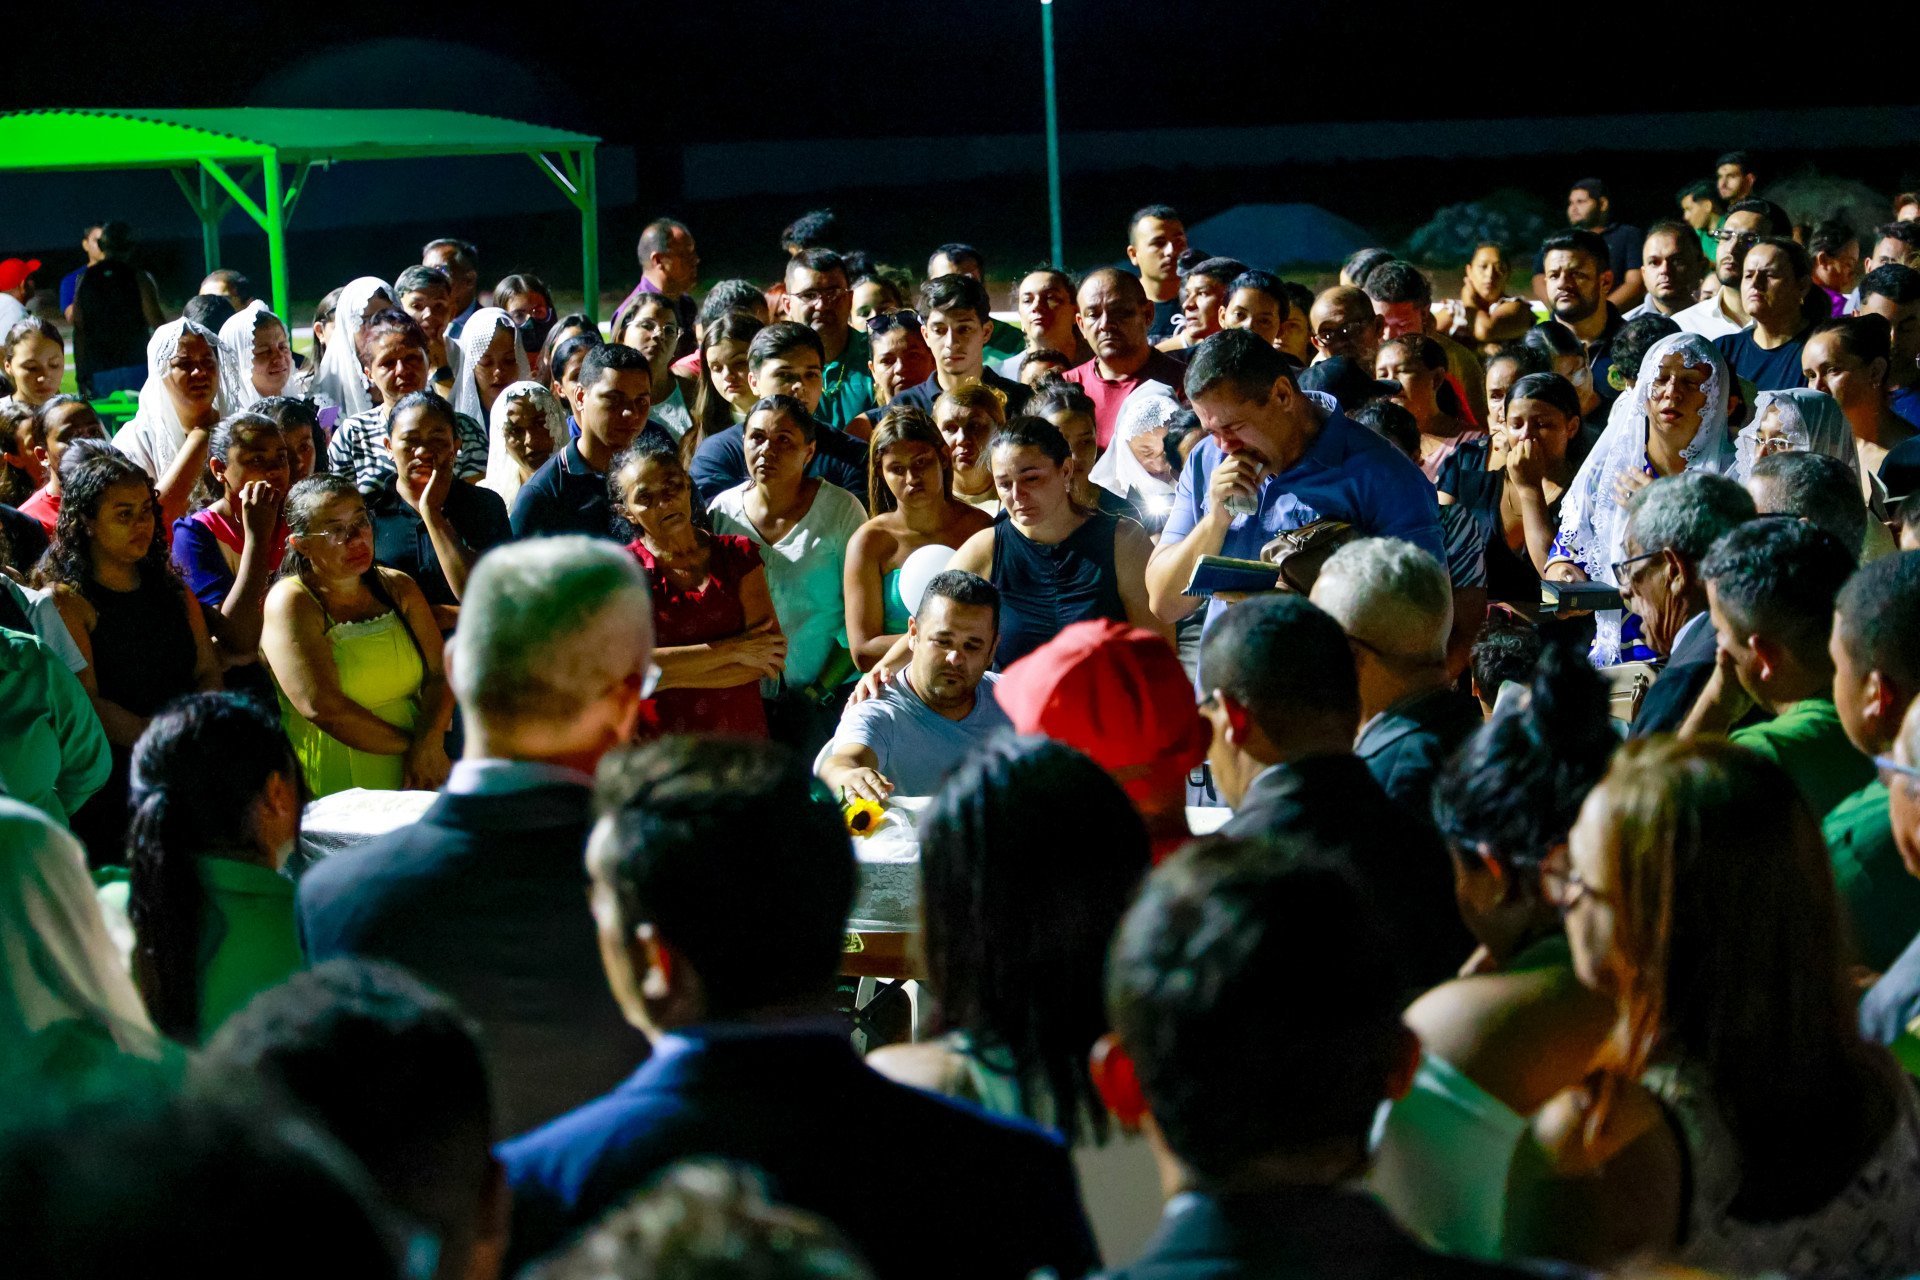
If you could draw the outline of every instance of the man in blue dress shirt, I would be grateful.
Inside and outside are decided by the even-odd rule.
[[[1185,391],[1208,437],[1192,451],[1176,488],[1173,509],[1147,567],[1147,587],[1155,614],[1174,623],[1201,607],[1203,598],[1181,594],[1197,562],[1207,555],[1255,560],[1274,535],[1326,518],[1348,522],[1362,535],[1404,539],[1446,562],[1434,487],[1390,442],[1302,392],[1289,363],[1270,344],[1247,330],[1224,330],[1195,349],[1185,377]],[[1228,606],[1219,599],[1207,602],[1209,627]],[[1233,499],[1254,504],[1252,514],[1234,514],[1227,505]]]

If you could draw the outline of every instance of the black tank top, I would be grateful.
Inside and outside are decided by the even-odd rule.
[[[75,298],[83,334],[77,375],[90,378],[94,372],[146,364],[146,346],[150,333],[146,323],[137,268],[127,262],[110,258],[88,267],[77,288]]]
[[[152,716],[169,700],[195,691],[196,643],[183,606],[183,588],[164,577],[165,571],[142,565],[140,586],[125,592],[110,589],[88,577],[82,584],[82,593],[99,614],[90,638],[99,695],[142,717]]]
[[[1001,593],[1000,634],[994,669],[1001,670],[1049,640],[1067,625],[1078,621],[1103,618],[1126,623],[1126,611],[1118,589],[1114,558],[1117,517],[1096,513],[1058,545],[1036,543],[1013,527],[1004,513],[995,525],[991,579]]]

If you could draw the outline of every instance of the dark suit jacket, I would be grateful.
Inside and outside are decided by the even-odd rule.
[[[345,954],[396,962],[451,996],[481,1024],[497,1103],[495,1132],[510,1135],[544,1122],[612,1088],[647,1056],[647,1040],[626,1022],[606,983],[588,903],[583,851],[591,821],[590,792],[583,786],[555,784],[504,795],[441,795],[419,822],[322,861],[301,879],[296,903],[303,945],[311,962]]]
[[[1365,762],[1388,796],[1422,823],[1431,823],[1430,795],[1435,776],[1453,753],[1483,722],[1480,708],[1472,697],[1449,687],[1403,699],[1376,717],[1365,729],[1355,747],[1355,755]]]
[[[969,1106],[891,1082],[860,1062],[845,1036],[831,1031],[759,1032],[723,1025],[710,1037],[664,1037],[651,1060],[615,1091],[539,1130],[498,1147],[514,1192],[513,1249],[505,1274],[556,1246],[679,1159],[706,1155],[747,1163],[767,1174],[773,1199],[820,1214],[846,1233],[885,1280],[1023,1280],[1034,1268],[1051,1267],[1062,1277],[1080,1277],[1099,1265],[1067,1152],[1058,1140],[1032,1124],[988,1115]]]
[[[1116,1280],[1237,1280],[1244,1276],[1290,1280],[1517,1280],[1530,1274],[1572,1277],[1584,1274],[1567,1266],[1525,1270],[1430,1252],[1395,1223],[1378,1201],[1361,1191],[1304,1189],[1298,1191],[1214,1197],[1187,1192],[1171,1201],[1141,1258],[1129,1267],[1109,1274]]]
[[[1424,990],[1455,975],[1474,947],[1457,909],[1450,858],[1431,823],[1419,821],[1391,802],[1364,762],[1349,754],[1312,757],[1274,767],[1257,777],[1222,833],[1243,838],[1283,833],[1303,836],[1347,868],[1382,916],[1399,948],[1408,988]]]
[[[1629,729],[1629,737],[1637,737],[1677,731],[1710,678],[1715,667],[1717,644],[1715,632],[1710,622],[1703,619],[1676,647],[1659,674],[1643,696],[1639,710]]]

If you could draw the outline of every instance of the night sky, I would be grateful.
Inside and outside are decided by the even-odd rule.
[[[352,0],[299,4],[241,0],[132,6],[121,0],[64,0],[36,6],[11,31],[0,105],[25,106],[216,106],[258,104],[304,62],[361,42],[398,38],[450,40],[512,61],[521,75],[489,78],[460,56],[381,67],[373,82],[286,106],[451,106],[588,129],[613,142],[636,143],[790,137],[1019,132],[1043,125],[1037,0],[801,4],[743,0],[665,5],[410,5]],[[1818,86],[1818,103],[1902,101],[1898,77],[1877,81],[1836,32],[1834,68],[1784,67],[1777,82],[1700,14],[1667,31],[1665,18],[1503,0],[1471,6],[1308,0],[1286,5],[1190,0],[1057,0],[1056,13],[1063,129],[1606,112],[1800,104],[1793,95]],[[430,9],[451,19],[430,31],[420,19]]]

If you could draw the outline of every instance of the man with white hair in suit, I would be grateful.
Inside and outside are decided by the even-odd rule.
[[[1392,798],[1419,821],[1430,822],[1430,791],[1438,769],[1483,719],[1473,699],[1452,687],[1446,663],[1446,646],[1452,623],[1451,589],[1445,568],[1429,552],[1397,538],[1366,538],[1341,547],[1324,565],[1309,598],[1341,624],[1353,653],[1360,686],[1361,727],[1354,751]]]
[[[631,740],[653,670],[651,608],[646,580],[630,553],[613,543],[581,536],[563,536],[505,545],[480,558],[468,581],[460,624],[447,646],[448,675],[464,716],[466,747],[439,796],[420,821],[331,857],[301,879],[297,901],[301,936],[310,962],[346,955],[395,961],[452,997],[481,1024],[499,1099],[497,1137],[524,1131],[611,1089],[647,1057],[646,1042],[626,1021],[605,982],[587,897],[584,849],[591,824],[594,771],[604,753]]]

